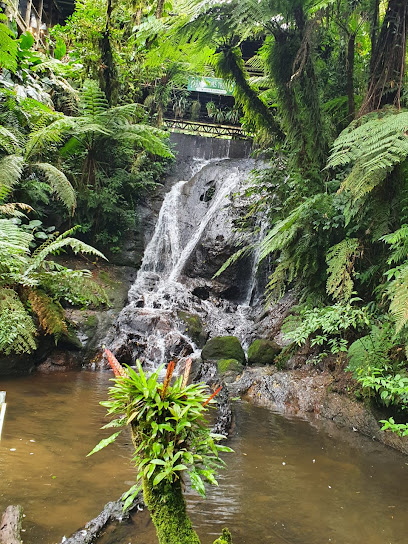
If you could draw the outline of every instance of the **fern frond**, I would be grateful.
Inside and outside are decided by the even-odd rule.
[[[65,318],[64,310],[59,302],[56,302],[43,291],[38,289],[34,289],[29,292],[28,297],[32,310],[38,317],[40,325],[44,332],[54,336],[58,339],[64,334],[68,334],[67,324]]]
[[[76,205],[76,197],[75,192],[71,184],[63,172],[54,166],[48,163],[35,163],[35,167],[41,171],[45,176],[53,191],[72,214],[74,212]]]
[[[342,132],[333,145],[331,155],[327,164],[327,168],[335,168],[349,165],[353,168],[342,184],[341,190],[348,190],[353,200],[357,201],[362,199],[385,180],[394,167],[404,161],[408,156],[408,112],[387,111],[368,115],[350,125],[347,129]]]
[[[10,130],[5,127],[0,125],[0,146],[9,154],[13,154],[20,151],[20,144],[18,139],[16,135]]]
[[[33,238],[32,234],[23,231],[19,226],[14,224],[10,219],[0,219],[0,260],[5,259],[11,255],[20,254],[29,254],[29,245]]]
[[[254,244],[252,244],[241,248],[235,252],[232,256],[228,258],[215,274],[214,273],[213,279],[214,279],[222,274],[228,267],[232,265],[236,262],[241,258],[250,253],[254,250]]]
[[[355,259],[361,255],[361,248],[359,240],[355,238],[350,239],[346,239],[336,245],[331,247],[326,256],[326,261],[328,265],[327,273],[328,277],[326,287],[328,294],[332,295],[334,299],[342,299],[346,301],[350,299],[353,289],[354,284],[353,280]]]
[[[54,240],[41,246],[40,250],[32,256],[30,265],[24,273],[25,277],[29,276],[33,271],[39,268],[48,256],[57,254],[66,247],[70,247],[75,254],[82,253],[92,254],[106,260],[106,257],[98,250],[80,240],[73,238],[67,235],[72,231],[72,229],[60,235]]]
[[[150,153],[156,155],[163,157],[174,157],[167,143],[164,139],[166,133],[159,129],[147,125],[139,124],[132,125],[130,124],[122,125],[122,130],[115,137],[118,139],[132,141],[140,146]]]
[[[23,171],[24,165],[24,161],[23,157],[16,155],[9,155],[0,159],[0,202],[4,201],[9,194],[20,179]]]
[[[387,289],[387,294],[391,301],[390,306],[390,311],[396,321],[396,333],[400,332],[408,323],[408,264],[400,267],[395,280],[391,281]]]
[[[29,160],[35,157],[41,156],[45,148],[53,144],[59,144],[63,141],[63,136],[70,130],[74,129],[77,123],[74,117],[63,116],[62,114],[58,114],[59,118],[49,124],[45,115],[40,119],[35,129],[29,134],[25,148],[25,159]],[[53,114],[54,118],[57,114]]]
[[[13,72],[17,69],[17,61],[18,43],[14,36],[12,31],[8,26],[8,19],[2,12],[0,15],[0,67],[5,68]]]
[[[80,109],[83,115],[95,118],[99,115],[104,113],[109,109],[109,105],[105,95],[96,82],[91,80],[87,80],[84,84],[83,88],[80,94]]]
[[[7,203],[0,206],[0,215],[3,215],[11,217],[26,217],[25,213],[19,210],[22,210],[26,212],[34,211],[32,207],[24,203]]]
[[[35,341],[36,329],[32,319],[24,307],[16,292],[14,290],[6,288],[0,288],[0,352],[8,355],[13,352],[18,354],[25,353],[30,353],[35,350],[37,346]]]

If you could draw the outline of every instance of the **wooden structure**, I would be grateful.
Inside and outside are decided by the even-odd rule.
[[[0,391],[0,441],[1,439],[2,429],[3,427],[6,409],[6,392],[4,391]]]
[[[57,24],[64,22],[67,17],[73,13],[75,4],[74,0],[11,0],[7,9],[10,15],[15,18],[19,32],[23,33],[29,30],[33,35],[41,46],[42,45],[44,36],[47,34],[49,28]]]
[[[235,139],[248,139],[249,135],[245,134],[240,126],[227,125],[205,122],[193,121],[185,119],[177,119],[165,118],[163,123],[165,127],[175,132],[192,133],[212,137],[223,137]]]

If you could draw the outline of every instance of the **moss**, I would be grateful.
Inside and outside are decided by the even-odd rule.
[[[180,320],[185,323],[186,327],[185,331],[192,340],[196,343],[198,347],[203,347],[207,339],[208,334],[204,327],[203,323],[200,317],[196,314],[191,313],[180,310],[177,315]]]
[[[216,540],[213,544],[232,544],[232,536],[229,530],[225,528],[224,528],[222,532],[222,533],[221,537]]]
[[[222,374],[229,371],[241,373],[243,369],[243,365],[238,361],[235,359],[221,359],[217,361],[217,367],[219,374]]]
[[[224,336],[222,337],[217,337],[213,338],[206,343],[202,351],[202,356],[203,360],[210,360],[233,359],[237,360],[241,364],[245,364],[245,354],[238,338],[234,336]]]
[[[84,324],[86,328],[91,328],[89,329],[95,328],[98,324],[98,320],[96,316],[96,315],[93,314],[88,316]]]
[[[251,345],[248,350],[248,363],[258,365],[272,364],[274,361],[277,354],[280,353],[281,349],[274,341],[263,339],[256,339]]]
[[[143,478],[143,487],[144,499],[156,528],[159,544],[201,544],[198,536],[194,530],[186,511],[186,505],[181,486],[180,479],[172,483],[161,483],[153,487],[151,480]],[[224,541],[219,541],[224,544]]]

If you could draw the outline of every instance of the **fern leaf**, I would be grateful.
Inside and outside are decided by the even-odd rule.
[[[16,292],[14,290],[6,288],[0,288],[0,352],[8,355],[13,352],[19,354],[26,353],[30,353],[35,350],[37,346],[35,341],[36,329],[32,319],[24,307]]]
[[[19,141],[16,135],[10,130],[5,127],[0,125],[0,146],[9,154],[13,154],[19,151],[20,149]]]
[[[41,250],[33,254],[30,265],[24,273],[25,277],[29,276],[33,271],[40,267],[48,256],[58,254],[63,248],[70,247],[75,253],[83,253],[92,254],[106,260],[106,257],[96,249],[89,245],[77,239],[67,236],[67,233],[64,233],[48,244],[44,244]]]
[[[13,72],[15,72],[17,68],[17,61],[18,43],[14,36],[12,31],[8,26],[8,19],[2,12],[0,15],[0,67],[5,68]]]
[[[0,219],[0,260],[8,258],[10,255],[19,254],[29,254],[29,245],[33,238],[32,234],[23,231],[19,226],[14,224],[10,219]]]
[[[353,289],[354,284],[353,280],[355,259],[361,255],[361,248],[359,240],[355,238],[350,239],[346,239],[332,247],[327,253],[326,258],[328,266],[328,277],[326,286],[328,294],[332,295],[334,299],[342,299],[346,301],[350,299]]]
[[[0,159],[0,202],[5,200],[5,199],[10,193],[21,177],[23,171],[24,165],[24,161],[23,157],[16,155],[9,155]]]
[[[74,212],[76,205],[76,199],[75,192],[71,184],[63,172],[54,166],[48,163],[36,163],[34,166],[43,172],[53,191],[72,214]]]
[[[41,328],[44,330],[45,334],[49,334],[55,336],[57,339],[63,335],[68,333],[67,324],[65,318],[64,310],[60,304],[47,295],[44,291],[36,289],[29,292],[28,299],[31,305],[32,310],[38,317]]]

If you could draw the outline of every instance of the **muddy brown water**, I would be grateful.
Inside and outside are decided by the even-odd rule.
[[[236,453],[224,456],[228,465],[219,478],[219,487],[209,489],[206,501],[188,491],[189,510],[204,544],[210,544],[226,525],[234,532],[234,544],[408,544],[408,457],[349,431],[342,431],[318,422],[286,417],[268,410],[237,401],[235,407],[236,425],[229,443]],[[1,478],[0,489],[0,511],[10,504],[23,504],[26,513],[24,544],[54,544],[73,532],[99,513],[107,501],[116,499],[132,482],[134,472],[129,462],[131,447],[126,435],[117,443],[89,458],[85,456],[100,439],[111,432],[98,430],[106,422],[104,408],[97,403],[106,398],[109,374],[82,372],[65,374],[37,375],[0,382],[0,389],[6,389],[8,406],[0,449]],[[100,544],[157,544],[148,514],[143,511],[115,532],[109,531]]]

